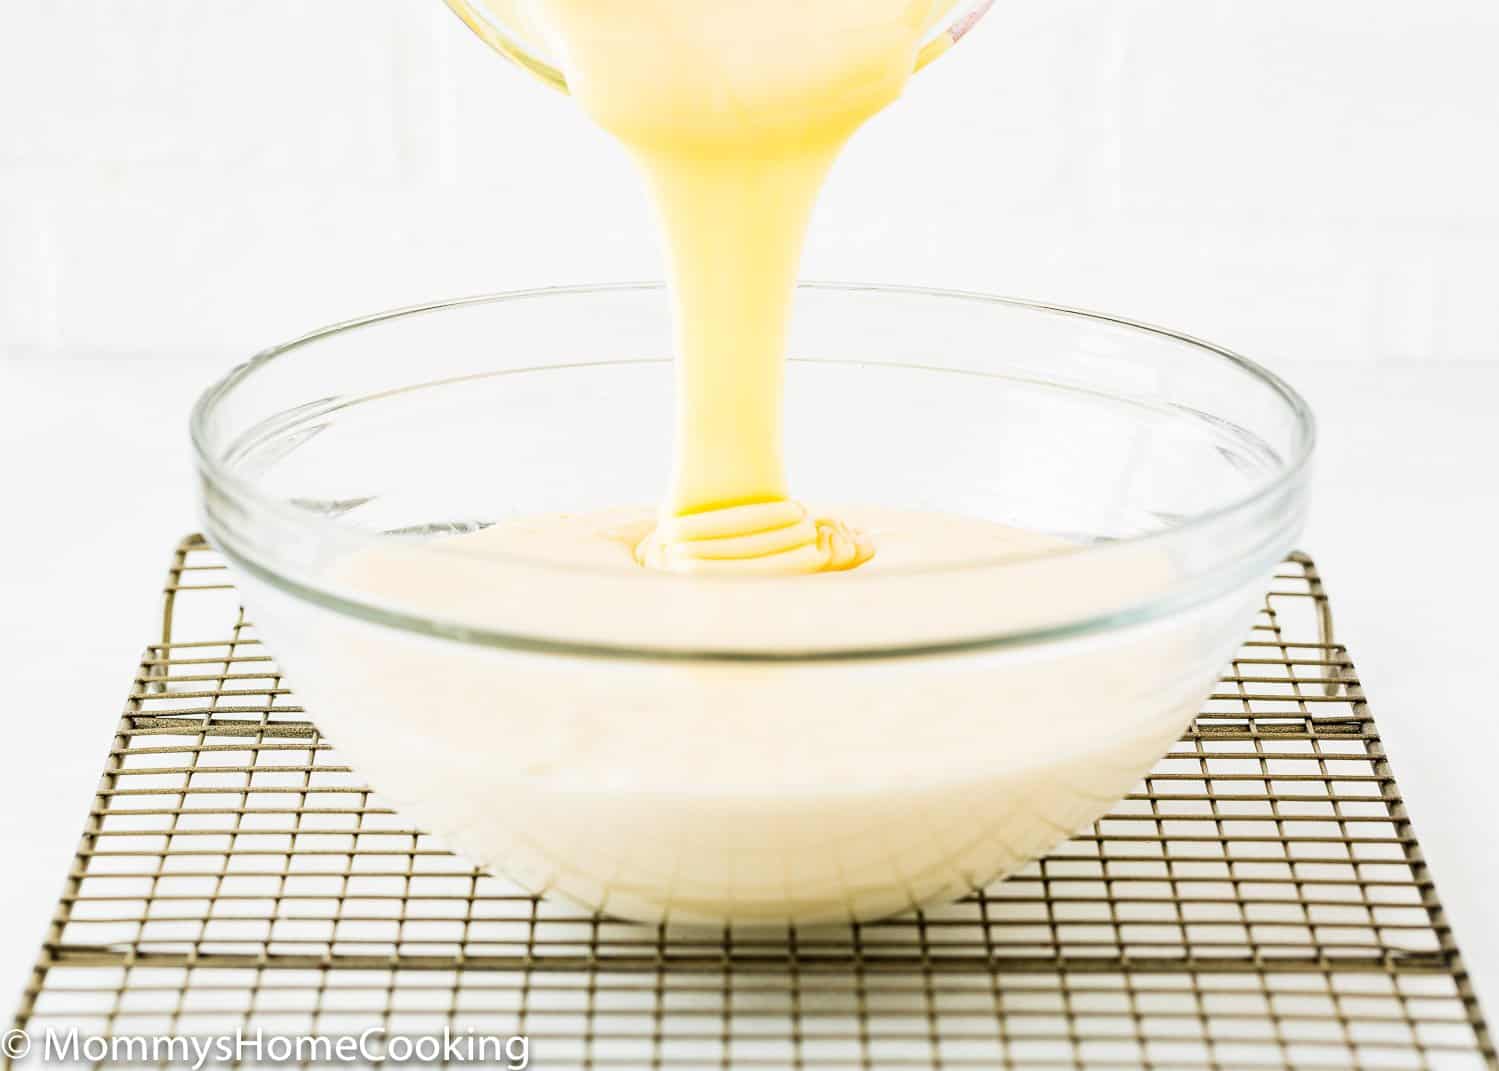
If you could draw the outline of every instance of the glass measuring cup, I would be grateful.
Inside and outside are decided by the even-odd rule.
[[[567,92],[566,76],[548,53],[540,35],[525,14],[523,0],[443,0],[482,40],[503,56],[554,88]],[[992,7],[994,0],[939,0],[932,30],[922,44],[916,58],[915,69],[919,71],[950,48]]]

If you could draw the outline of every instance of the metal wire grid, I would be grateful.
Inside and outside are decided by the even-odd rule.
[[[350,1033],[378,1024],[395,1033],[527,1033],[536,1068],[1154,1068],[1495,1068],[1499,1063],[1348,656],[1331,638],[1331,615],[1313,563],[1300,554],[1288,560],[1232,669],[1179,745],[1115,811],[1019,875],[946,908],[876,923],[767,935],[628,925],[534,897],[466,865],[379,803],[308,722],[242,613],[219,560],[198,536],[178,547],[167,585],[162,640],[146,650],[59,906],[15,1022],[22,1028],[77,1027],[87,1034]]]

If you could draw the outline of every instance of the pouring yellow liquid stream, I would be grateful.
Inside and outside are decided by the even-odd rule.
[[[831,165],[855,129],[897,97],[912,73],[921,41],[952,4],[947,0],[524,0],[524,19],[559,54],[572,93],[589,115],[627,147],[646,176],[666,239],[677,334],[676,448],[671,484],[654,530],[635,547],[636,560],[652,568],[685,573],[807,573],[855,568],[875,554],[869,539],[833,518],[816,517],[791,496],[782,452],[781,409],[784,358],[793,285],[812,208]],[[509,15],[512,3],[494,0]]]

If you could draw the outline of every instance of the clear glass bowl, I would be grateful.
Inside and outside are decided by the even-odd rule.
[[[526,0],[443,0],[447,5],[482,40],[502,56],[554,88],[567,91],[566,79],[555,57],[549,54],[528,14]],[[994,0],[940,0],[934,26],[917,54],[915,69],[920,70],[945,52],[968,32],[993,5]]]
[[[792,579],[692,578],[586,568],[454,549],[442,537],[506,518],[655,502],[668,476],[672,401],[669,303],[658,285],[506,293],[395,312],[322,330],[255,357],[206,393],[192,415],[206,533],[234,568],[250,612],[319,726],[377,790],[458,850],[532,888],[632,919],[751,924],[866,919],[954,896],[1012,871],[1104,812],[1177,740],[1250,624],[1269,577],[1302,528],[1313,430],[1307,406],[1276,377],[1220,348],[1109,317],[978,295],[876,287],[807,285],[798,289],[787,373],[786,442],[794,491],[805,501],[938,510],[1063,535],[1076,547],[1038,557]],[[367,591],[340,566],[375,547],[420,571],[425,582],[400,594]]]

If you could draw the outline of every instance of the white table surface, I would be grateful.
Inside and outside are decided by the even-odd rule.
[[[139,653],[150,636],[167,557],[179,536],[195,527],[184,419],[192,398],[228,361],[86,356],[45,357],[0,356],[0,464],[9,503],[0,530],[0,600],[4,646],[0,805],[0,1015],[24,985],[67,871]],[[1322,422],[1322,442],[1313,519],[1302,545],[1317,558],[1333,603],[1339,634],[1355,658],[1417,830],[1480,996],[1491,1015],[1499,1010],[1499,713],[1495,710],[1493,616],[1499,597],[1494,551],[1499,491],[1491,470],[1499,454],[1499,363],[1378,365],[1304,364],[1280,369],[1311,401]]]

